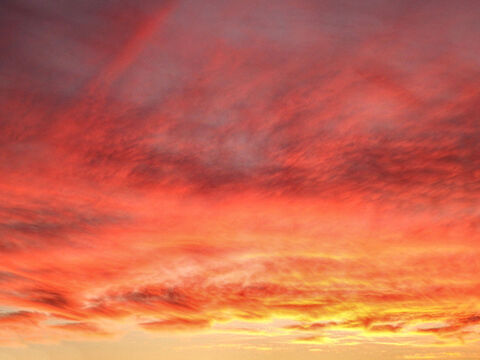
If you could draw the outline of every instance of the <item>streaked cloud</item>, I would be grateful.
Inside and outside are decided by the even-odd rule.
[[[316,352],[324,346],[376,346],[439,347],[439,351],[406,354],[404,359],[455,358],[458,351],[444,352],[446,346],[474,346],[480,333],[479,230],[480,170],[479,88],[478,4],[473,2],[315,1],[137,1],[132,0],[65,2],[20,0],[0,3],[0,27],[7,35],[0,40],[0,300],[0,336],[7,345],[113,338],[137,331],[158,334],[214,334],[274,340],[257,343],[223,341],[225,348],[269,351],[281,346],[297,346]]]

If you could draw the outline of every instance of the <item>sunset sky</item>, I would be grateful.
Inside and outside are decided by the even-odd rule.
[[[480,360],[480,1],[442,0],[0,0],[0,360],[428,360]]]

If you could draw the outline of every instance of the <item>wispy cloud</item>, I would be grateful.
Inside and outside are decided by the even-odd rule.
[[[480,332],[479,232],[480,166],[479,89],[478,4],[472,2],[316,1],[135,1],[131,0],[64,2],[21,0],[0,3],[0,27],[5,34],[0,43],[0,304],[15,310],[0,314],[0,337],[10,343],[108,337],[123,333],[125,323],[133,328],[159,332],[222,331],[235,333],[235,320],[257,324],[284,318],[293,322],[269,329],[247,329],[248,335],[276,334],[279,344],[427,344],[473,343]]]

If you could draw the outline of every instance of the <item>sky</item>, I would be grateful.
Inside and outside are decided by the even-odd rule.
[[[480,31],[479,1],[309,0],[144,0],[1,0],[0,13],[0,360],[166,359],[337,360],[471,360],[480,358]]]

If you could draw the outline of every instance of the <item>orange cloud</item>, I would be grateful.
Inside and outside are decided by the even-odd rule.
[[[51,342],[95,336],[101,338],[137,329],[165,331],[203,331],[236,321],[259,324],[290,321],[267,330],[248,332],[260,336],[269,331],[283,343],[331,343],[424,344],[461,339],[467,347],[477,339],[480,329],[479,235],[480,213],[477,206],[480,195],[478,58],[476,8],[444,2],[401,5],[390,2],[317,2],[306,1],[214,2],[209,6],[190,1],[152,2],[119,1],[101,5],[89,0],[80,2],[66,1],[58,5],[6,2],[0,6],[8,15],[8,40],[1,39],[0,152],[0,292],[0,334],[8,343]]]
[[[199,319],[177,318],[173,318],[171,319],[141,323],[140,326],[148,330],[161,331],[189,331],[208,328],[210,325],[210,321],[205,319]]]

